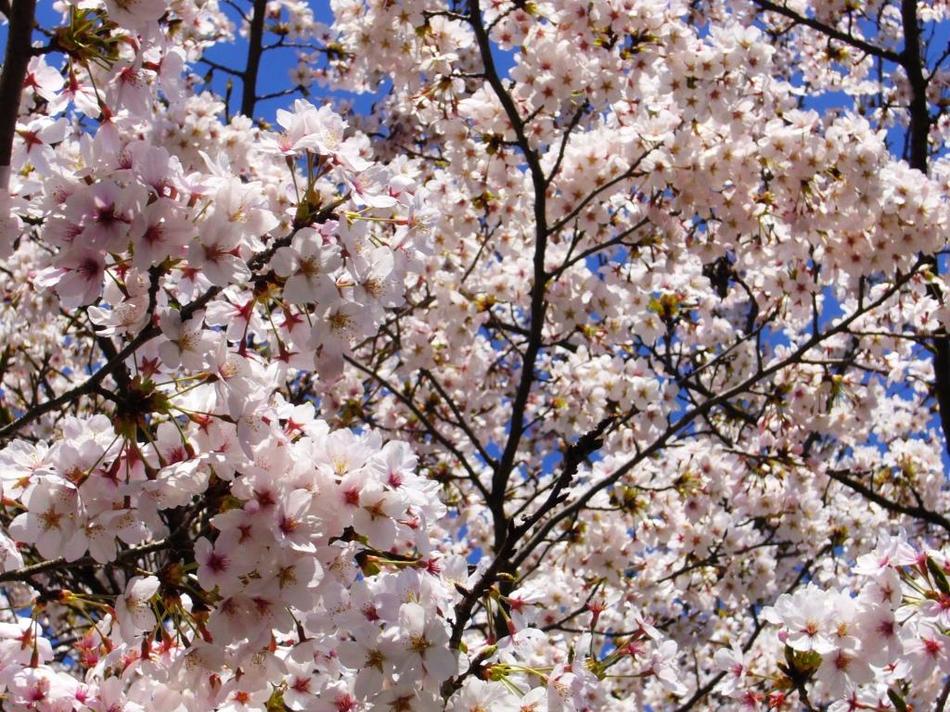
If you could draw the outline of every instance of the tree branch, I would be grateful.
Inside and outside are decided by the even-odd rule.
[[[134,354],[137,349],[161,333],[160,327],[152,323],[145,327],[120,351],[84,382],[53,399],[33,407],[14,421],[0,429],[0,441],[12,436],[23,427],[44,415],[85,395],[94,392],[103,380],[122,366],[127,359]],[[268,263],[279,248],[290,244],[293,238],[302,226],[297,226],[290,234],[272,242],[268,248],[253,256],[247,263],[252,273]],[[182,321],[186,321],[203,308],[222,291],[222,287],[211,287],[202,295],[182,308],[180,312]],[[148,312],[152,313],[155,307],[158,288],[159,276],[154,267],[149,271],[152,278],[149,295],[150,300]],[[340,198],[324,207],[312,221],[319,223],[325,221],[346,199]]]
[[[888,499],[862,483],[848,476],[844,471],[836,470],[830,470],[825,473],[832,479],[857,492],[867,499],[890,512],[902,514],[922,520],[938,526],[950,533],[950,520],[938,513],[920,506],[907,506]]]
[[[478,0],[470,0],[469,22],[471,23],[484,67],[486,79],[502,106],[516,136],[516,143],[523,155],[531,176],[534,195],[533,205],[535,241],[533,260],[533,276],[530,298],[530,319],[528,340],[523,357],[519,382],[512,402],[509,435],[493,477],[489,505],[493,515],[494,527],[494,548],[498,552],[509,530],[504,511],[504,495],[524,431],[527,403],[535,378],[534,367],[542,345],[542,334],[547,305],[545,298],[547,275],[545,271],[545,257],[549,232],[546,214],[546,179],[536,152],[532,148],[525,132],[525,125],[511,96],[502,83],[493,59],[490,40],[484,26]]]
[[[833,39],[837,40],[873,56],[897,63],[901,63],[902,57],[897,53],[887,49],[879,47],[866,41],[839,30],[818,20],[800,14],[784,5],[780,5],[769,0],[753,0],[757,5],[765,10],[779,14],[797,23],[818,31]]]
[[[599,492],[615,483],[637,466],[646,458],[661,450],[673,437],[696,419],[727,400],[746,392],[757,383],[798,361],[807,352],[826,339],[845,330],[857,319],[881,305],[917,274],[923,262],[919,262],[913,268],[899,278],[873,302],[853,312],[850,316],[843,318],[825,332],[809,338],[787,357],[757,372],[733,387],[694,407],[670,425],[659,437],[612,473],[592,485],[577,499],[545,522],[513,558],[513,565],[516,569],[533,551],[559,522],[579,511]]]
[[[427,369],[422,369],[421,373],[431,382],[433,386],[454,414],[457,420],[457,424],[464,432],[481,457],[492,467],[497,467],[497,464],[485,449],[476,435],[465,421],[463,414],[459,411],[458,407],[454,401],[449,395],[431,372]]]
[[[436,428],[414,402],[375,370],[358,362],[349,356],[344,356],[346,362],[377,381],[408,408],[436,440],[456,458],[465,470],[469,478],[486,500],[491,496],[468,461],[458,448]]]
[[[254,0],[253,11],[250,23],[249,43],[246,67],[242,75],[243,81],[242,92],[241,113],[252,118],[257,99],[256,90],[261,58],[263,51],[263,33],[267,0]]]
[[[17,581],[24,582],[35,576],[66,568],[89,566],[103,566],[89,555],[73,561],[69,561],[59,558],[24,567],[14,570],[0,573],[0,583]],[[170,547],[172,542],[170,538],[124,550],[119,553],[115,561],[104,564],[106,566],[132,561],[146,554],[156,552]]]
[[[31,41],[36,0],[17,0],[4,12],[9,20],[6,52],[0,82],[0,143],[0,193],[6,193],[8,189],[13,144],[22,90],[31,54]]]
[[[901,0],[901,13],[905,45],[899,61],[906,71],[911,91],[909,136],[910,150],[909,165],[925,174],[928,170],[929,151],[928,147],[930,120],[926,93],[927,83],[923,73],[920,38],[920,28],[918,22],[916,0]]]

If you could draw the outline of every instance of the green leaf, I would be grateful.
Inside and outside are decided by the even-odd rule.
[[[887,689],[887,695],[898,712],[907,712],[908,708],[906,703],[899,693],[898,693],[892,689]]]
[[[794,657],[795,669],[803,675],[808,676],[820,667],[822,660],[822,656],[811,649],[810,651],[796,651]]]
[[[928,557],[927,560],[927,568],[941,593],[946,594],[950,594],[950,584],[948,581],[946,576],[941,568],[932,558]]]

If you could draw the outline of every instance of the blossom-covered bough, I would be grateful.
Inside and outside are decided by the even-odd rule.
[[[950,307],[947,296],[950,6],[931,1],[653,0],[214,0],[12,0],[0,3],[8,38],[0,85],[0,709],[14,711],[398,710],[515,711],[687,709],[944,710],[950,697],[950,503],[944,469],[950,425]],[[269,70],[278,55],[298,60],[285,85]],[[354,112],[341,95],[375,93],[373,108]]]

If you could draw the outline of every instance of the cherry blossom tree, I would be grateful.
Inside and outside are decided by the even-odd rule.
[[[946,303],[950,216],[950,5],[939,0],[330,0],[0,0],[7,31],[0,98],[0,710],[126,712],[742,710],[944,710],[950,697],[950,457],[950,303]]]

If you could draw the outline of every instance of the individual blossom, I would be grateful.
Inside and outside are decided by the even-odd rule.
[[[98,300],[102,292],[106,266],[102,253],[98,250],[77,245],[60,253],[55,260],[54,265],[43,270],[36,277],[36,286],[54,288],[64,308],[73,308],[94,303]]]
[[[66,134],[67,126],[65,119],[54,119],[47,117],[38,117],[25,124],[18,124],[16,130],[17,139],[14,144],[11,160],[13,165],[19,168],[30,165],[44,174],[48,173],[55,160],[55,153],[52,147],[64,140]]]
[[[276,274],[286,280],[283,291],[284,298],[291,304],[304,304],[313,303],[323,305],[331,304],[339,298],[334,274],[342,264],[338,246],[327,243],[330,227],[325,227],[319,231],[311,228],[300,229],[294,237],[290,246],[279,248],[272,259],[272,265]]]
[[[202,366],[208,341],[202,331],[203,313],[199,312],[183,323],[180,312],[176,310],[170,309],[163,313],[159,320],[163,335],[168,339],[160,344],[159,351],[162,360],[166,367],[173,369],[181,366],[190,370],[199,370]]]
[[[211,284],[221,287],[231,284],[243,283],[249,278],[250,272],[245,261],[242,257],[242,232],[233,224],[223,219],[214,219],[203,224],[198,231],[199,236],[190,243],[188,253],[188,262],[190,266],[201,273]]]
[[[385,643],[386,656],[395,661],[400,675],[406,675],[408,679],[439,683],[456,672],[457,665],[455,657],[448,648],[449,637],[443,621],[434,616],[417,603],[406,603],[400,607],[398,628],[392,628],[393,634]]]
[[[944,674],[950,673],[950,639],[937,629],[927,624],[919,624],[915,632],[907,636],[904,641],[904,658],[909,666],[909,674],[911,679],[915,681],[924,680],[937,670]]]
[[[134,252],[134,264],[143,271],[169,257],[180,258],[185,255],[185,248],[191,238],[196,232],[196,228],[186,220],[182,210],[177,203],[167,198],[161,198],[150,203],[134,218],[129,233]]]
[[[95,247],[103,251],[120,252],[126,249],[134,216],[142,209],[143,189],[137,185],[121,185],[112,180],[105,180],[76,191],[68,199],[64,216],[73,223],[83,226],[79,236],[83,240],[82,244]]]
[[[22,497],[26,511],[16,516],[9,525],[9,534],[17,541],[34,545],[42,556],[48,559],[63,557],[71,561],[81,556],[84,550],[84,542],[76,536],[82,521],[81,503],[76,488],[71,484],[58,481],[51,477],[45,477],[38,480]]]
[[[783,627],[784,640],[792,649],[804,652],[813,651],[823,655],[832,652],[836,647],[832,638],[832,626],[828,616],[830,608],[826,593],[812,583],[793,594],[784,594],[777,600],[775,605],[766,609],[762,615],[770,622]]]
[[[167,9],[168,4],[167,0],[105,0],[106,10],[110,18],[123,27],[135,30],[144,31],[151,24],[160,19]]]
[[[152,630],[156,624],[156,619],[150,603],[153,596],[158,592],[160,585],[159,579],[154,576],[136,576],[129,580],[124,594],[116,599],[116,618],[121,628],[123,637],[127,640],[131,640],[141,634]]]
[[[730,696],[740,696],[744,692],[743,683],[747,670],[743,651],[734,646],[730,648],[724,648],[716,651],[714,658],[715,663],[718,669],[726,673],[722,686],[723,693]]]
[[[24,81],[24,88],[29,88],[39,97],[48,102],[55,102],[58,94],[64,86],[64,80],[60,71],[48,64],[44,56],[35,56],[30,59]]]

